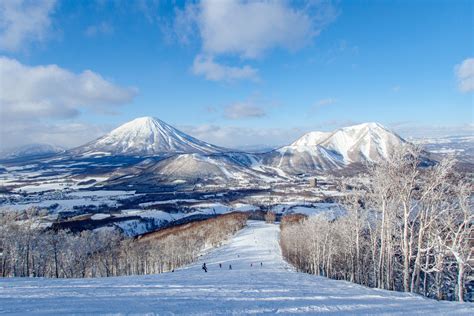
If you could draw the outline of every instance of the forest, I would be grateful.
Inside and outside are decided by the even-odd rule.
[[[441,300],[473,301],[473,239],[472,183],[454,170],[454,159],[450,157],[432,166],[424,165],[423,152],[417,148],[407,146],[395,152],[391,159],[370,168],[368,176],[340,180],[340,189],[343,194],[339,201],[346,211],[344,216],[329,218],[323,214],[307,218],[295,215],[281,219],[281,246],[284,258],[301,271],[336,279],[349,281],[376,288],[415,293]]]
[[[39,210],[34,209],[23,212],[5,212],[0,214],[0,277],[37,277],[70,278],[103,277],[126,275],[136,275],[160,273],[173,270],[196,260],[203,250],[217,246],[246,225],[247,214],[235,212],[209,219],[169,228],[137,238],[127,238],[122,235],[112,228],[108,230],[86,231],[79,233],[72,233],[66,230],[50,230],[38,226],[34,219]]]

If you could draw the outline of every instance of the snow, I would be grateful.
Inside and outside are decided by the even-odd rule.
[[[48,209],[56,205],[58,206],[53,209],[56,211],[69,211],[75,207],[86,206],[95,206],[97,207],[103,204],[107,204],[109,206],[117,206],[118,202],[114,201],[100,200],[76,199],[53,199],[49,200],[44,200],[32,202],[9,204],[5,203],[5,204],[0,205],[0,210],[15,210],[19,211],[28,209],[32,207],[37,207],[41,209]]]
[[[54,206],[54,211],[69,211],[75,207],[88,206],[93,206],[98,207],[102,205],[106,205],[110,207],[115,207],[121,204],[119,200],[142,195],[140,194],[136,194],[134,190],[130,191],[113,190],[79,191],[72,192],[59,190],[45,193],[41,195],[32,195],[26,198],[14,199],[1,203],[0,204],[0,210],[24,210],[33,207],[46,208],[48,209]]]
[[[0,279],[0,313],[23,315],[27,313],[39,315],[66,314],[112,314],[116,315],[135,314],[193,315],[280,314],[306,314],[360,315],[375,314],[398,315],[474,315],[474,305],[469,303],[444,302],[427,299],[418,295],[373,289],[343,281],[338,281],[296,272],[283,261],[278,243],[279,226],[260,222],[249,222],[249,226],[238,233],[230,242],[202,257],[198,262],[182,269],[160,275],[83,279],[44,279],[18,278]],[[204,273],[200,268],[204,261],[208,267],[208,273]],[[223,264],[222,270],[218,266],[219,262]],[[233,270],[227,269],[231,263]]]
[[[335,203],[319,203],[312,206],[297,206],[293,207],[288,210],[289,213],[302,214],[309,216],[318,215],[324,212],[326,216],[334,217],[341,213],[342,211],[341,207]]]
[[[170,200],[157,201],[140,203],[139,206],[144,208],[150,206],[162,204],[172,204],[188,202],[199,202],[199,200],[195,199],[172,199]]]
[[[442,149],[434,150],[429,151],[433,153],[446,154],[455,153],[459,151],[463,151],[464,150],[459,150],[447,148],[440,148]]]
[[[61,190],[68,186],[63,182],[45,182],[41,183],[32,185],[26,185],[14,190],[15,192],[20,191],[26,192],[29,193],[34,193],[50,191],[55,190]]]
[[[149,232],[151,228],[149,224],[141,222],[142,221],[134,219],[132,220],[125,221],[121,222],[119,222],[112,224],[116,227],[119,227],[123,232],[126,236],[132,237],[140,235]]]
[[[136,194],[135,190],[128,191],[116,190],[98,190],[88,191],[82,190],[84,191],[78,191],[70,193],[70,196],[77,197],[113,197],[124,198],[124,196],[130,195],[137,196],[141,194]]]
[[[120,126],[104,136],[94,141],[69,151],[73,154],[90,155],[118,154],[123,155],[152,155],[166,153],[202,153],[209,154],[223,151],[223,149],[199,140],[178,130],[164,122],[156,118],[150,117],[139,117]]]
[[[49,155],[56,154],[64,151],[64,148],[58,146],[47,144],[29,144],[18,147],[12,148],[8,150],[0,152],[0,159],[4,159],[21,158],[34,156]]]
[[[337,152],[344,157],[344,162],[359,162],[364,160],[371,161],[377,161],[381,158],[387,158],[389,153],[388,148],[401,145],[403,141],[399,136],[389,131],[381,125],[377,123],[366,123],[342,128],[336,131],[328,139],[320,144],[327,149]]]
[[[149,218],[154,219],[155,223],[157,223],[165,221],[173,221],[184,217],[188,215],[185,213],[170,213],[158,210],[150,210],[132,209],[128,209],[126,210],[122,210],[120,215],[116,215],[117,217],[130,216],[139,216],[143,218]]]
[[[201,204],[197,204],[193,205],[193,209],[197,209],[199,211],[195,213],[215,214],[223,214],[228,212],[232,209],[230,207],[221,203],[199,203]]]
[[[98,213],[91,216],[92,221],[93,220],[100,220],[108,218],[112,215],[108,214],[102,213]]]
[[[388,158],[394,148],[402,145],[405,141],[399,136],[377,123],[365,123],[357,125],[351,126],[338,129],[332,132],[324,132],[314,131],[306,134],[291,144],[280,148],[270,153],[273,160],[272,165],[279,168],[290,169],[289,172],[296,172],[335,169],[342,168],[352,163],[376,162]]]
[[[258,210],[260,209],[260,207],[253,205],[245,203],[236,203],[230,206],[234,210],[244,212],[248,212]]]
[[[290,146],[298,148],[307,148],[314,147],[318,145],[326,139],[333,133],[329,132],[326,132],[314,131],[306,134],[291,144]]]

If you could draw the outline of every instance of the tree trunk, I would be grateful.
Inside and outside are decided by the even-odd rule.
[[[464,277],[465,267],[463,263],[460,263],[458,269],[458,281],[457,279],[458,285],[458,299],[460,302],[464,302]]]

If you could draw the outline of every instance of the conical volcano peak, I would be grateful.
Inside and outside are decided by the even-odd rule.
[[[161,120],[150,116],[145,116],[130,121],[118,127],[99,139],[77,148],[73,150],[74,153],[85,154],[92,154],[96,153],[118,155],[141,155],[145,156],[152,155],[180,153],[196,153],[207,154],[225,151],[225,149],[213,145],[197,139],[175,128]]]

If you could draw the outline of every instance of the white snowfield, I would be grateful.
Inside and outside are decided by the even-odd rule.
[[[200,261],[188,267],[160,275],[87,279],[0,279],[0,313],[24,315],[29,314],[53,315],[58,314],[121,314],[196,315],[285,314],[324,314],[339,315],[343,314],[428,315],[474,315],[474,303],[439,302],[414,295],[367,288],[354,284],[296,272],[283,261],[278,243],[279,226],[260,222],[249,222],[248,227],[239,232],[234,238],[225,245],[202,257]],[[201,268],[203,262],[207,263],[208,273],[204,272]]]

